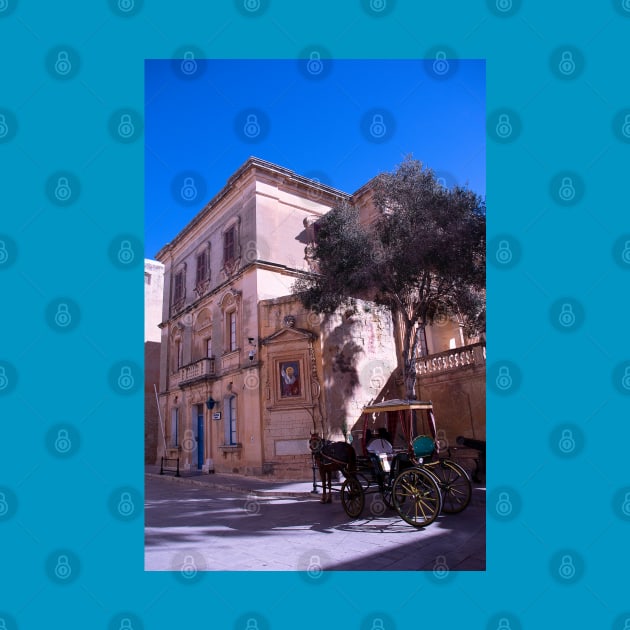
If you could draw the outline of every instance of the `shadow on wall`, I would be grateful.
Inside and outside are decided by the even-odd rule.
[[[382,399],[387,396],[395,396],[395,380],[392,375],[395,366],[389,345],[383,342],[381,332],[372,313],[360,311],[351,315],[332,315],[328,321],[332,325],[324,339],[324,379],[327,395],[324,434],[331,439],[341,439],[352,434],[355,439],[354,430],[359,420],[361,410],[365,404]]]

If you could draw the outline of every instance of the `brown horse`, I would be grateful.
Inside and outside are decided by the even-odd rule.
[[[335,471],[340,471],[346,476],[350,473],[356,470],[356,456],[354,450],[351,445],[344,442],[335,442],[324,440],[316,433],[312,433],[309,442],[309,446],[319,470],[323,491],[321,503],[332,503],[332,497],[331,491],[332,481],[332,473]]]

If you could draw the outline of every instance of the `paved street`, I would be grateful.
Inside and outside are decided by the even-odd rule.
[[[321,505],[318,498],[303,492],[290,496],[274,496],[230,490],[211,485],[148,475],[145,488],[145,569],[190,572],[207,570],[230,571],[299,570],[315,576],[326,570],[379,570],[394,571],[417,570],[436,571],[436,575],[444,575],[444,571],[485,570],[485,489],[475,488],[471,505],[461,514],[440,516],[434,523],[422,530],[415,529],[401,520],[394,511],[382,511],[383,505],[377,495],[368,495],[362,518],[351,521],[345,513],[336,493],[332,504]]]

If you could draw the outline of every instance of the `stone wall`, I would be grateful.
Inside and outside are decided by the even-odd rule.
[[[363,407],[371,402],[397,396],[391,377],[397,366],[392,319],[388,311],[367,303],[359,302],[356,312],[339,313],[326,317],[322,326],[324,384],[326,393],[326,430],[330,439],[344,440],[344,431],[357,437],[362,430],[361,413]]]
[[[418,397],[423,400],[432,400],[438,432],[438,439],[446,442],[445,445],[456,446],[456,437],[460,435],[480,440],[486,440],[486,376],[485,361],[424,374],[418,377]]]
[[[145,379],[145,425],[144,429],[145,439],[145,464],[153,464],[157,462],[158,440],[161,436],[159,425],[159,417],[154,388],[154,384],[158,387],[159,376],[160,342],[145,342],[144,347]]]

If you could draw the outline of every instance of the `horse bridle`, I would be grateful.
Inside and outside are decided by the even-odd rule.
[[[309,448],[313,455],[320,454],[324,447],[324,441],[318,436],[312,436],[309,440]]]

